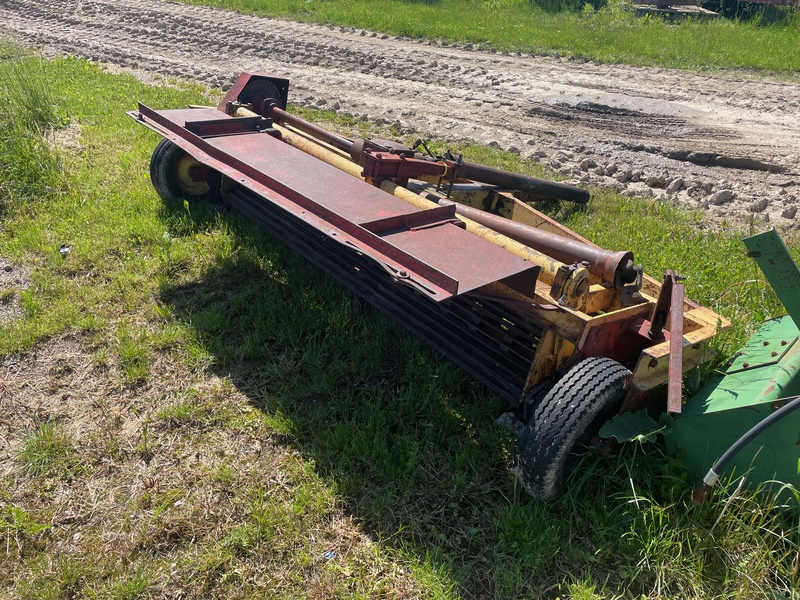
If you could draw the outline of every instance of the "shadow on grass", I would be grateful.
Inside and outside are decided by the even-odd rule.
[[[514,493],[509,457],[515,441],[493,420],[506,405],[469,376],[304,259],[232,214],[226,224],[234,230],[243,251],[211,268],[202,279],[183,285],[162,287],[162,300],[173,308],[178,318],[192,325],[212,359],[214,373],[228,378],[259,408],[270,416],[279,413],[290,421],[297,448],[315,464],[319,475],[334,482],[347,510],[374,532],[376,539],[386,539],[421,558],[438,556],[437,561],[452,565],[451,577],[477,596],[491,593],[490,563],[463,565],[494,554],[498,540],[493,528],[492,505],[511,503],[507,496]],[[213,215],[194,215],[195,226],[203,230]],[[167,219],[181,218],[179,210]]]
[[[334,485],[345,511],[360,521],[379,542],[433,571],[444,588],[454,584],[465,597],[555,597],[565,593],[565,582],[598,582],[600,588],[627,591],[630,585],[616,571],[633,559],[620,548],[627,521],[622,501],[598,505],[597,497],[618,497],[626,493],[624,477],[608,474],[614,459],[593,458],[574,481],[571,494],[554,505],[544,505],[526,496],[517,486],[512,471],[516,439],[494,421],[506,404],[481,384],[297,254],[235,214],[223,217],[238,246],[236,251],[219,257],[203,277],[182,285],[162,284],[161,297],[179,319],[191,325],[211,360],[214,374],[228,378],[267,416],[289,423],[291,443],[313,464],[318,475]],[[208,229],[218,218],[213,212],[194,212],[187,222],[180,210],[164,212],[172,230],[176,220],[188,228],[184,234]]]

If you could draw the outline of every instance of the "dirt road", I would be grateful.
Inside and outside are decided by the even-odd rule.
[[[715,218],[742,217],[754,212],[782,227],[793,226],[800,195],[800,84],[690,74],[660,69],[598,64],[542,57],[494,53],[476,48],[400,39],[364,31],[301,24],[155,0],[0,0],[0,29],[49,53],[77,55],[129,69],[201,81],[221,88],[242,70],[266,72],[291,79],[290,100],[299,105],[324,107],[360,117],[394,123],[406,132],[447,139],[467,138],[532,155],[579,183],[612,186],[627,193],[651,195],[705,209]]]

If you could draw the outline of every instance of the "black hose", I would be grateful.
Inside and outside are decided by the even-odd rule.
[[[582,204],[588,203],[591,194],[586,190],[567,184],[544,180],[467,161],[463,161],[456,172],[457,176],[472,180],[523,192],[545,199],[559,199]]]
[[[707,473],[701,483],[696,487],[692,496],[692,501],[699,506],[705,500],[724,469],[734,456],[759,435],[787,415],[800,407],[800,396],[794,396],[791,401],[755,425],[737,440],[722,456]]]

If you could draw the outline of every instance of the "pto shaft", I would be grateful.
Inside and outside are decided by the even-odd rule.
[[[523,244],[540,251],[563,263],[588,262],[588,271],[605,282],[619,288],[636,281],[637,273],[633,264],[633,253],[628,251],[611,251],[571,239],[471,207],[444,199],[437,200],[439,205],[456,205],[456,213],[479,223]]]

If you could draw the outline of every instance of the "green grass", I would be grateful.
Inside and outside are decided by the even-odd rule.
[[[31,574],[31,578],[20,582],[19,589],[21,596],[33,600],[59,600],[63,598],[77,597],[86,587],[86,580],[91,568],[83,561],[74,557],[62,556],[56,558],[53,564],[38,564]]]
[[[132,335],[127,331],[123,331],[119,336],[117,342],[117,351],[119,355],[120,362],[123,373],[126,380],[131,383],[137,383],[145,380],[148,373],[148,359],[147,336],[144,334]]]
[[[3,199],[0,203],[0,212],[8,202],[18,198],[29,198],[61,192],[66,184],[61,176],[60,156],[50,148],[42,134],[66,124],[66,119],[50,94],[47,78],[46,65],[42,60],[34,57],[19,56],[11,59],[0,74],[0,84],[4,91],[5,101],[0,106],[0,183]]]
[[[131,573],[124,573],[113,579],[105,586],[102,596],[111,600],[135,600],[149,597],[148,590],[151,583],[152,577],[149,573],[138,568]]]
[[[16,459],[27,474],[34,476],[66,478],[71,478],[81,468],[72,440],[54,421],[39,422],[33,429],[24,433],[22,437],[22,446],[17,454]]]
[[[784,11],[779,18],[769,18],[769,12],[759,18],[742,21],[720,18],[712,21],[688,20],[669,22],[657,17],[636,18],[633,13],[632,4],[623,0],[611,0],[596,11],[591,3],[574,3],[575,11],[540,5],[528,0],[440,0],[434,1],[370,0],[183,0],[188,2],[295,20],[339,25],[388,33],[411,38],[431,38],[466,44],[476,44],[496,50],[567,56],[604,62],[659,66],[694,70],[739,69],[773,73],[793,77],[800,66],[800,21],[796,12]]]
[[[2,414],[1,431],[12,431],[10,450],[0,461],[0,595],[11,598],[154,598],[174,596],[244,598],[613,598],[617,597],[744,598],[797,595],[798,514],[754,493],[717,492],[705,506],[693,509],[683,468],[655,445],[629,446],[609,457],[587,454],[563,498],[546,506],[526,496],[512,478],[515,438],[492,421],[505,406],[479,383],[236,214],[220,214],[205,206],[171,207],[161,204],[149,184],[147,163],[158,138],[123,114],[139,101],[158,108],[215,102],[199,87],[151,87],[73,58],[50,62],[0,63],[0,71],[20,69],[44,85],[60,119],[18,133],[35,138],[50,129],[75,131],[80,151],[42,147],[57,156],[54,172],[21,162],[19,168],[44,186],[39,193],[17,184],[13,170],[1,171],[0,257],[31,269],[30,287],[20,292],[23,317],[0,325],[0,402],[12,397],[21,409]],[[700,217],[663,204],[601,192],[584,208],[567,208],[557,216],[603,245],[632,249],[651,274],[673,267],[686,274],[688,294],[733,319],[737,327],[716,345],[734,349],[761,320],[781,310],[774,296],[746,257],[738,229],[705,227]],[[494,150],[463,145],[467,158],[547,176],[536,164]],[[345,131],[368,125],[316,112],[313,117]],[[32,418],[43,405],[50,413],[45,421]],[[65,258],[57,250],[62,243],[73,247]],[[1,127],[23,127],[13,119]]]

